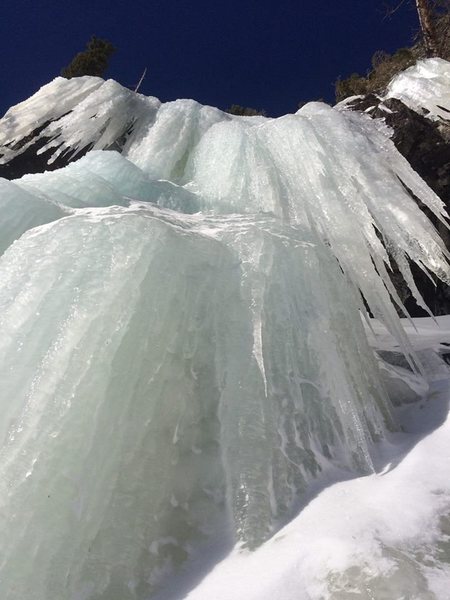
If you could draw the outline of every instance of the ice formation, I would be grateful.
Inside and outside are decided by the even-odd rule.
[[[450,63],[439,58],[435,58],[420,62],[396,76],[388,86],[386,98],[397,98],[412,109],[426,114],[433,119],[439,119],[450,120]]]
[[[319,103],[308,104],[297,113],[277,119],[233,117],[187,99],[163,104],[97,78],[57,79],[28,100],[10,110],[0,124],[0,135],[9,152],[20,153],[29,127],[58,153],[95,148],[64,169],[0,182],[0,357],[0,534],[0,586],[3,600],[145,600],[164,590],[169,580],[198,555],[241,546],[253,549],[266,540],[301,507],[312,492],[332,480],[374,473],[383,442],[394,444],[400,389],[391,382],[400,378],[415,400],[428,393],[430,356],[415,351],[393,307],[401,304],[388,275],[394,258],[420,304],[424,303],[415,288],[408,261],[448,282],[447,252],[435,229],[409,195],[408,188],[443,223],[447,217],[442,203],[396,151],[385,130],[365,116],[339,111]],[[382,364],[372,349],[366,305],[394,340],[403,365]]]

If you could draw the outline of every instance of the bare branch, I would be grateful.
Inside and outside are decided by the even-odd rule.
[[[134,92],[137,92],[139,89],[146,75],[147,71],[147,67],[146,66],[139,81],[134,90]]]
[[[403,6],[406,1],[407,0],[400,0],[400,2],[394,7],[389,4],[385,3],[384,2],[385,10],[385,14],[384,19],[389,18],[394,14]]]

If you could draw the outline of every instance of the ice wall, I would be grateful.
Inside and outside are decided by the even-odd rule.
[[[82,79],[79,94],[90,81],[95,89],[68,114],[51,125],[59,144],[113,146],[119,135],[122,153],[96,150],[62,170],[0,183],[0,243],[7,249],[0,259],[0,487],[0,532],[10,543],[0,546],[0,580],[4,600],[74,600],[145,600],[204,545],[241,543],[254,549],[299,508],[312,482],[325,482],[331,471],[345,477],[372,472],[375,443],[396,427],[390,402],[360,317],[367,314],[360,294],[392,334],[415,371],[422,369],[405,336],[392,301],[399,303],[387,273],[393,256],[420,303],[409,269],[409,260],[448,281],[447,253],[437,233],[409,195],[407,188],[441,220],[447,218],[442,203],[398,154],[384,129],[363,116],[342,113],[316,102],[280,119],[232,117],[189,100],[163,104],[121,90],[116,84]],[[34,96],[32,110],[48,96],[64,83],[58,80]],[[105,99],[97,110],[92,96]]]

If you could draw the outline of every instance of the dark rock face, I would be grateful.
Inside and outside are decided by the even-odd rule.
[[[26,174],[41,173],[47,171],[52,171],[66,166],[74,159],[67,155],[61,155],[53,162],[49,164],[48,162],[55,150],[55,147],[40,154],[37,152],[48,142],[48,138],[41,138],[31,145],[24,151],[16,156],[6,164],[0,164],[0,177],[11,180],[19,178]],[[80,158],[85,154],[87,150],[76,155],[76,159]]]
[[[395,97],[384,101],[372,94],[355,100],[348,105],[350,109],[365,112],[373,118],[382,118],[393,131],[392,139],[398,149],[416,171],[445,203],[448,212],[450,215],[450,122],[436,122],[412,110]],[[411,268],[418,287],[425,301],[435,315],[450,314],[450,287],[436,280],[435,284],[413,263]],[[423,309],[417,306],[400,274],[394,267],[393,281],[408,311],[413,317],[427,316]],[[416,199],[420,207],[427,215],[438,230],[450,252],[450,232]]]
[[[8,149],[16,152],[13,158],[4,164],[0,164],[0,177],[11,180],[21,177],[26,174],[41,173],[47,171],[52,171],[66,166],[73,160],[81,158],[88,150],[87,148],[73,156],[73,153],[64,153],[59,156],[51,163],[48,162],[54,153],[56,148],[49,149],[39,154],[39,150],[45,146],[51,139],[47,137],[40,137],[41,132],[49,125],[50,121],[47,121],[41,126],[35,129],[28,135],[23,138],[12,145],[8,145]],[[0,147],[0,160],[3,156],[2,151]]]

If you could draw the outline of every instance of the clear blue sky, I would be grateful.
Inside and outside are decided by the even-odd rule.
[[[233,103],[265,109],[272,116],[295,111],[299,102],[322,97],[331,102],[334,98],[334,81],[340,75],[344,77],[355,71],[363,73],[369,68],[371,55],[378,49],[392,51],[409,43],[417,25],[413,2],[408,2],[390,19],[384,18],[384,0],[229,0],[225,2],[192,0],[2,0],[0,15],[1,64],[0,115],[11,105],[23,100],[56,76],[78,51],[82,50],[92,34],[109,39],[117,48],[107,74],[127,87],[136,84],[145,66],[149,73],[140,91],[165,101],[183,97],[193,98],[202,103],[225,108]]]

